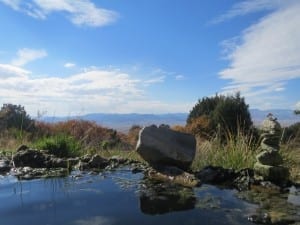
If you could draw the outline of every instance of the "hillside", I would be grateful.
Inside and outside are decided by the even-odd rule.
[[[175,125],[185,125],[188,114],[186,113],[155,114],[139,114],[135,113],[129,114],[116,114],[96,113],[91,114],[87,114],[82,116],[72,117],[45,117],[41,120],[48,122],[53,122],[64,121],[70,119],[78,119],[89,120],[94,121],[104,126],[126,132],[133,125],[141,125],[141,126],[153,124],[168,124],[172,126]],[[278,118],[279,122],[284,126],[287,126],[300,121],[300,116],[295,116],[292,110],[277,109],[279,110],[265,110],[251,109],[250,112],[255,125],[258,126],[264,119],[268,113],[271,113]]]

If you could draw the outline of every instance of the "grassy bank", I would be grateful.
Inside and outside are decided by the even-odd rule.
[[[144,161],[134,150],[137,132],[127,135],[118,133],[110,129],[100,127],[100,126],[90,122],[80,121],[69,122],[56,124],[39,124],[39,129],[32,133],[25,132],[20,130],[12,129],[1,132],[0,137],[0,154],[4,155],[11,156],[18,146],[24,144],[32,148],[41,149],[47,149],[51,153],[61,157],[70,157],[81,156],[87,154],[98,154],[103,157],[108,158],[117,155],[121,157],[139,161]],[[239,133],[236,136],[228,134],[225,141],[215,136],[209,139],[202,139],[197,136],[197,146],[195,158],[191,167],[193,171],[199,171],[204,167],[210,165],[239,170],[245,168],[253,168],[255,161],[255,157],[260,151],[258,141],[252,136]],[[291,178],[294,181],[300,182],[300,151],[299,136],[283,144],[282,143],[280,152],[284,159],[284,166],[290,168]]]

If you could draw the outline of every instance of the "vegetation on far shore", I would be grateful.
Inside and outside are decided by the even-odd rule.
[[[121,133],[115,130],[103,127],[96,123],[91,121],[77,120],[72,120],[54,123],[48,123],[31,119],[22,106],[10,104],[4,104],[0,110],[0,154],[5,155],[10,155],[16,150],[19,145],[24,144],[32,148],[51,151],[49,152],[60,157],[74,157],[89,154],[98,154],[104,157],[110,157],[116,155],[135,160],[142,161],[141,157],[134,151],[133,152],[138,138],[138,134],[141,127],[137,125],[133,125],[127,134]],[[200,99],[191,111],[185,126],[175,126],[171,128],[175,130],[194,134],[197,140],[197,147],[195,159],[191,167],[195,172],[208,165],[219,166],[236,169],[252,168],[255,162],[255,157],[260,151],[259,142],[259,130],[253,126],[250,114],[248,110],[248,106],[240,95],[236,94],[235,96],[227,96],[217,95],[213,97]],[[292,180],[300,181],[300,123],[297,123],[282,129],[281,149],[280,151],[284,159],[284,165],[290,168],[291,176]]]

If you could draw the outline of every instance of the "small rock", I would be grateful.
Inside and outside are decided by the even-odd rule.
[[[11,168],[10,163],[8,160],[0,160],[0,173],[5,173],[9,172]]]
[[[161,167],[158,170],[151,168],[146,175],[151,179],[152,179],[160,181],[165,181],[170,182],[181,185],[187,187],[195,187],[200,185],[200,180],[197,178],[192,174],[186,172],[176,167],[168,166]]]
[[[19,146],[16,150],[16,152],[23,151],[29,149],[29,147],[23,144]]]
[[[206,183],[215,184],[220,184],[226,182],[232,182],[236,176],[236,174],[234,170],[230,169],[225,169],[221,167],[208,166],[206,167],[196,174],[197,178],[199,178],[202,182]]]
[[[261,164],[273,166],[277,166],[282,164],[283,162],[283,160],[281,156],[278,152],[279,151],[275,151],[267,152],[269,151],[264,151],[260,153],[256,156],[257,161],[261,163]]]
[[[262,176],[265,181],[270,181],[275,183],[276,184],[280,184],[284,183],[288,180],[289,176],[289,169],[282,166],[276,166],[264,165],[258,162],[256,162],[254,166],[255,174],[259,176]]]

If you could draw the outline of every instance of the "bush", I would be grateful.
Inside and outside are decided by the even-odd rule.
[[[287,143],[296,139],[296,138],[300,139],[300,122],[298,122],[296,123],[289,126],[290,127],[283,128],[283,134],[282,141],[283,143]]]
[[[18,129],[22,131],[33,131],[34,129],[34,122],[26,112],[23,106],[19,105],[7,104],[3,104],[3,105],[0,110],[0,127],[1,131],[6,130],[12,128],[14,128]]]
[[[230,134],[236,136],[239,132],[243,132],[248,133],[253,124],[251,118],[248,106],[245,102],[244,98],[240,97],[240,93],[238,93],[234,96],[215,95],[214,97],[206,97],[199,100],[197,104],[193,108],[190,112],[187,121],[187,126],[193,127],[197,127],[197,124],[193,125],[194,122],[198,123],[199,129],[193,130],[200,134],[204,129],[204,132],[210,135],[216,133],[220,134],[224,139],[226,134]],[[201,126],[199,126],[199,121],[200,123]]]
[[[142,127],[138,125],[133,125],[129,130],[127,136],[127,142],[132,146],[130,147],[135,148],[136,145],[138,140],[140,129],[141,131]]]
[[[74,139],[74,137],[69,136],[63,134],[47,137],[42,138],[38,140],[35,144],[36,149],[46,150],[51,154],[52,154],[58,157],[75,157],[80,155],[81,150],[81,146],[79,142]]]
[[[122,142],[123,136],[115,130],[103,127],[91,121],[81,120],[69,120],[65,121],[56,123],[51,123],[37,122],[36,125],[37,129],[36,136],[42,137],[45,136],[54,136],[57,134],[64,134],[72,137],[80,142],[82,147],[84,151],[95,151],[103,149],[102,147],[109,148],[113,148],[117,146],[122,146]],[[104,144],[108,142],[110,144]]]
[[[191,119],[191,122],[186,125],[186,131],[189,133],[196,135],[198,135],[205,138],[209,138],[214,135],[212,132],[213,130],[211,121],[207,115],[204,115],[194,118]]]

